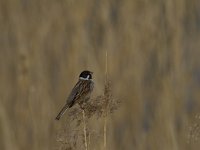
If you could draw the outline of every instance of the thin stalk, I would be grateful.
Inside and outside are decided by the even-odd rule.
[[[89,146],[90,148],[90,143],[91,135],[89,132],[88,139],[88,150],[90,149]]]
[[[107,148],[107,117],[105,115],[104,122],[104,149],[106,150]]]
[[[107,83],[108,71],[108,58],[107,49],[105,55],[106,59],[105,62],[106,60],[105,67],[105,83]]]
[[[85,112],[83,108],[82,112],[83,116],[83,126],[84,138],[85,150],[88,150],[87,139],[87,134],[86,127],[86,123]]]
[[[104,149],[106,150],[107,148],[107,102],[108,100],[104,92],[104,95],[106,99],[106,104],[104,112],[104,143],[103,146],[104,144]],[[107,84],[108,80],[107,82],[108,74],[108,56],[107,51],[106,49],[106,54],[105,55],[106,59],[105,62],[106,60],[105,67],[105,86],[107,86]]]

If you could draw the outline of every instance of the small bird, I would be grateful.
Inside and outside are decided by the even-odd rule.
[[[56,120],[59,120],[63,114],[64,114],[67,109],[72,107],[73,106],[77,103],[79,103],[80,104],[89,99],[94,87],[94,82],[92,80],[92,76],[93,72],[86,70],[84,72],[83,70],[79,76],[79,80],[78,81],[72,90],[66,101],[66,103],[59,113],[56,118]]]

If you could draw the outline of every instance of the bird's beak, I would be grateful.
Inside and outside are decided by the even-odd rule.
[[[93,72],[89,72],[92,74],[93,74]]]

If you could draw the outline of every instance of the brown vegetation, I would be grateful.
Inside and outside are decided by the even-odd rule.
[[[43,150],[75,148],[80,149],[85,149],[83,134],[82,112],[78,114],[80,110],[78,106],[68,111],[60,121],[54,121],[55,116],[66,99],[80,72],[86,68],[94,72],[95,89],[91,101],[98,109],[91,109],[92,113],[85,111],[85,115],[92,114],[90,118],[86,117],[85,124],[87,144],[89,150],[99,149],[120,150],[198,150],[200,145],[199,130],[200,122],[198,116],[200,109],[200,23],[200,2],[196,0],[153,1],[139,0],[50,0],[36,0],[32,1],[20,0],[0,0],[0,134],[0,150]],[[108,54],[108,74],[112,89],[113,101],[120,100],[121,104],[117,111],[111,115],[101,116],[102,109],[98,102],[103,99],[105,86],[105,76],[106,50]],[[98,113],[101,118],[96,118]],[[77,114],[77,119],[73,119]]]

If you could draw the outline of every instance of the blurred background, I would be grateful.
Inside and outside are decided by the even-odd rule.
[[[66,128],[67,120],[67,114],[59,121],[55,121],[55,117],[64,103],[72,87],[76,82],[81,71],[86,69],[94,71],[95,90],[93,95],[95,96],[103,93],[105,74],[105,53],[108,52],[108,73],[112,86],[113,96],[122,101],[120,108],[108,119],[108,128],[107,149],[114,150],[198,150],[200,145],[200,119],[199,115],[200,109],[200,0],[169,0],[165,1],[157,0],[148,1],[144,0],[68,0],[36,0],[32,1],[20,0],[0,0],[0,134],[0,150],[45,150],[62,149],[57,141],[57,135],[60,130]],[[93,141],[94,149],[102,149],[103,138],[99,137],[97,144]],[[91,130],[104,130],[93,120],[94,125],[90,123]]]

